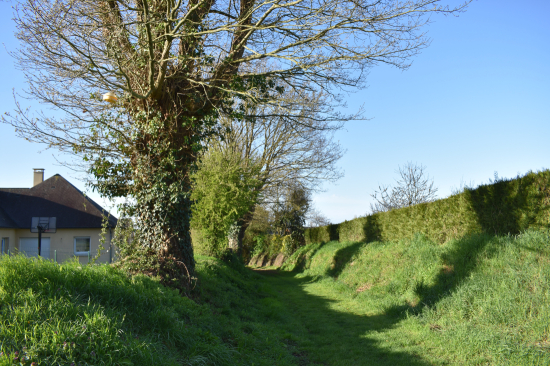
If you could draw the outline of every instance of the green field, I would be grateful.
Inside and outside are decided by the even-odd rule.
[[[396,243],[338,243],[310,244],[293,255],[281,271],[253,271],[206,257],[198,258],[198,285],[191,300],[163,287],[156,280],[141,276],[132,277],[107,266],[81,266],[76,263],[60,265],[43,260],[2,256],[0,264],[0,365],[18,365],[22,356],[30,357],[22,364],[56,365],[250,365],[550,365],[550,238],[546,231],[529,231],[516,237],[478,234],[438,245],[420,235]]]

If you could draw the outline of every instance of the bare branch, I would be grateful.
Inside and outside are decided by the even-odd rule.
[[[392,188],[388,186],[379,186],[379,190],[371,195],[375,200],[375,204],[371,204],[371,213],[388,211],[399,208],[412,206],[421,203],[430,202],[436,199],[436,194],[438,189],[434,187],[434,183],[425,172],[425,166],[415,164],[409,162],[404,166],[399,168],[398,173],[400,177],[397,181],[396,186]]]

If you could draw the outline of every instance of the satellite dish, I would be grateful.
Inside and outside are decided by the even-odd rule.
[[[31,227],[30,231],[34,233],[56,233],[56,217],[32,217],[31,223]]]

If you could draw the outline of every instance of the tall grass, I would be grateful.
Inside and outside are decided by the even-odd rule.
[[[215,338],[192,326],[200,317],[203,310],[189,299],[180,297],[176,292],[162,287],[148,278],[142,276],[130,277],[121,272],[107,266],[81,266],[76,262],[60,265],[48,261],[26,258],[22,256],[10,257],[0,258],[0,347],[4,355],[0,360],[0,365],[8,365],[16,358],[29,358],[25,364],[33,362],[48,365],[90,364],[153,365],[199,364],[208,355],[215,358],[228,358],[230,351]]]
[[[392,365],[550,365],[550,237],[548,231],[531,230],[516,236],[494,236],[477,233],[439,245],[421,234],[398,242],[340,243],[311,244],[299,249],[286,263],[283,271],[266,271],[259,275],[235,263],[226,264],[213,258],[199,257],[197,265],[199,285],[193,294],[194,300],[180,296],[178,292],[161,286],[157,280],[143,276],[131,276],[107,265],[82,266],[75,262],[60,265],[46,260],[3,256],[0,262],[0,365],[141,365],[334,365]]]
[[[255,275],[242,269],[237,271],[214,259],[202,258],[197,265],[201,285],[196,302],[160,285],[156,280],[143,276],[130,276],[106,265],[82,266],[75,262],[60,265],[43,259],[32,259],[21,256],[1,256],[0,264],[0,365],[68,365],[273,365],[276,359],[283,365],[294,364],[292,355],[266,326],[260,310],[255,310],[263,295],[259,288],[251,284]],[[248,321],[241,320],[243,313],[248,317]],[[266,333],[271,335],[271,341],[266,341]]]

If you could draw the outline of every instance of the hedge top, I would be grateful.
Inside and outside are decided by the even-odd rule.
[[[466,189],[461,193],[432,202],[375,214],[334,225],[307,229],[305,233],[306,243],[325,242],[336,240],[366,242],[375,241],[392,241],[411,237],[416,233],[421,233],[437,243],[443,243],[450,239],[459,238],[472,233],[483,232],[494,234],[517,234],[529,228],[550,228],[550,169],[536,173],[530,172],[523,176],[508,180],[500,180],[488,185],[482,185],[475,189]]]

